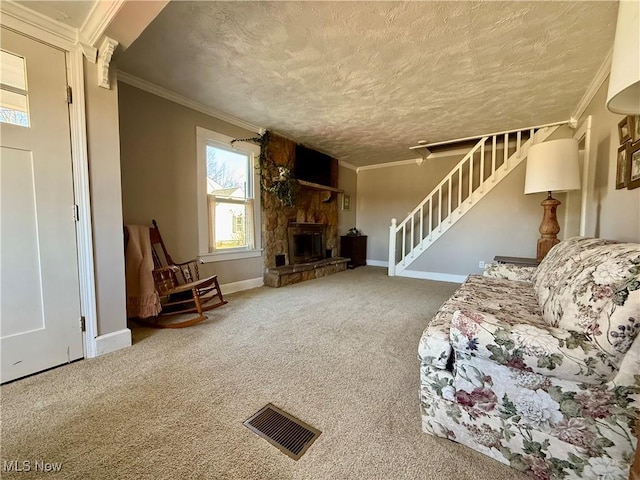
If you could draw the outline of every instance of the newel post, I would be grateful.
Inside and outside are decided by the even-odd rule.
[[[388,276],[395,276],[395,269],[396,265],[395,261],[396,253],[396,236],[397,230],[396,225],[397,219],[392,217],[391,222],[389,238],[389,247],[388,270]]]

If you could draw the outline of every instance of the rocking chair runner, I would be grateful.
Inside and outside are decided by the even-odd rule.
[[[154,265],[153,276],[155,285],[161,301],[162,311],[151,323],[142,319],[142,323],[158,328],[180,328],[193,325],[206,319],[204,312],[228,303],[223,297],[216,275],[200,279],[197,260],[180,263],[174,262],[166,248],[156,221],[152,220],[153,226],[149,230]],[[162,322],[160,317],[185,313],[198,313],[197,317],[178,322]]]

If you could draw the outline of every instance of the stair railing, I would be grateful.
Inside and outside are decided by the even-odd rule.
[[[399,223],[393,217],[390,224],[388,275],[393,276],[402,272],[445,232],[521,162],[526,156],[531,145],[543,141],[563,123],[497,133],[481,137],[471,149],[429,194]],[[500,147],[504,150],[502,155],[497,154]]]

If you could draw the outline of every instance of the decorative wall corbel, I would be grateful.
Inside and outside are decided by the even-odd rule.
[[[98,59],[97,63],[98,71],[98,86],[108,89],[110,89],[109,74],[109,66],[111,59],[116,47],[118,46],[118,42],[106,36],[98,51]]]

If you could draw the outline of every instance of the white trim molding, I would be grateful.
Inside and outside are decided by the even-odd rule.
[[[5,26],[13,29],[47,43],[65,50],[71,50],[77,42],[77,29],[50,18],[23,5],[10,0],[5,0],[0,3],[0,11],[2,14],[1,24]]]
[[[366,265],[369,266],[382,267],[387,268],[388,266],[388,262],[386,261],[381,261],[377,260],[367,259],[366,261]]]
[[[123,0],[100,0],[95,2],[93,7],[79,31],[80,38],[86,39],[87,43],[92,46],[96,45],[98,41],[126,2]]]
[[[245,121],[238,118],[196,101],[171,91],[165,88],[119,70],[117,76],[117,80],[175,103],[224,121],[228,123],[256,133],[264,133],[263,128]]]
[[[612,58],[613,48],[611,48],[602,63],[581,99],[578,103],[574,111],[571,116],[571,120],[575,126],[571,128],[576,128],[579,120],[599,89],[603,84],[610,72]]]
[[[405,270],[400,273],[397,273],[396,276],[437,281],[461,284],[466,281],[468,275],[464,275],[452,274],[436,272],[428,272],[409,270]]]
[[[220,288],[223,294],[226,295],[242,291],[260,287],[264,285],[263,277],[254,278],[220,285]]]
[[[359,173],[360,171],[392,167],[406,165],[415,164],[413,165],[418,165],[418,160],[422,160],[422,157],[418,157],[412,159],[390,162],[382,163],[378,164],[374,164],[358,167],[356,171]]]
[[[85,334],[84,353],[86,358],[96,357],[96,339],[98,331],[94,262],[93,249],[92,224],[86,126],[86,120],[83,54],[78,48],[68,53],[69,63],[68,80],[73,92],[73,101],[69,106],[70,117],[74,191],[74,199],[78,208],[79,218],[76,224],[80,288],[80,295],[82,314],[85,318]]]
[[[405,270],[400,273],[396,273],[395,276],[411,278],[422,279],[462,284],[467,279],[467,275],[452,274],[436,272],[432,272],[409,270]],[[383,261],[367,259],[366,262],[367,266],[371,266],[388,268],[388,261]]]
[[[338,162],[339,166],[355,171],[356,171],[357,174],[358,167],[349,163],[339,160]]]
[[[96,356],[100,356],[109,353],[128,347],[132,345],[131,331],[127,328],[121,330],[100,336],[95,339],[96,349]]]
[[[109,66],[114,52],[118,45],[117,41],[108,37],[105,37],[98,51],[97,67],[98,69],[98,86],[103,88],[110,89],[109,72]]]

